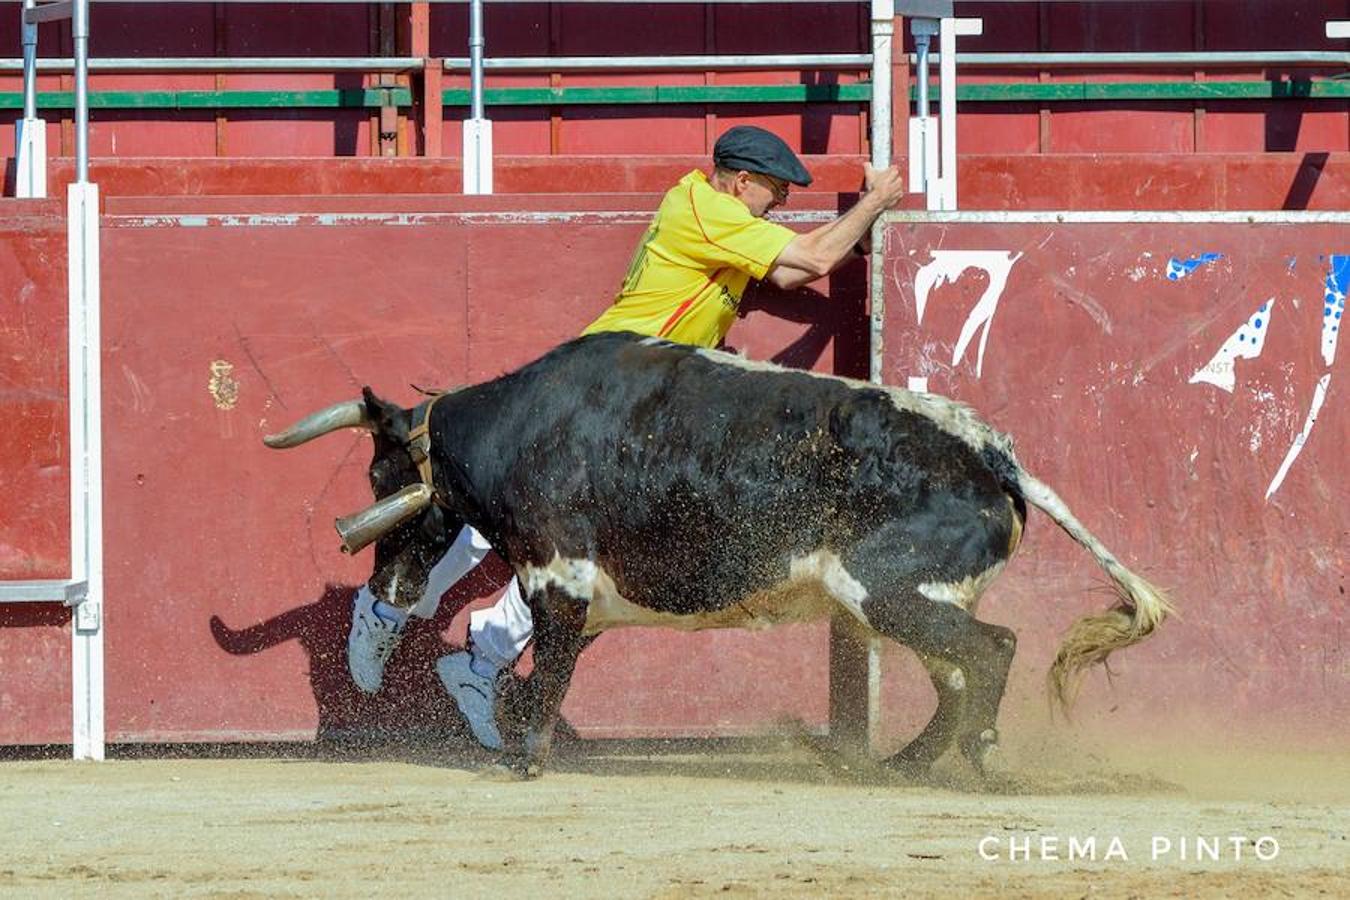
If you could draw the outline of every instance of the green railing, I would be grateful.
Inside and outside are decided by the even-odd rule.
[[[1350,100],[1350,80],[1294,80],[1274,81],[1214,81],[1031,83],[986,83],[958,85],[957,98],[960,102],[994,103],[1123,102],[1127,101]],[[871,98],[869,82],[843,84],[723,85],[695,86],[538,87],[498,88],[485,90],[486,106],[532,106],[773,103],[865,103]],[[247,90],[103,91],[90,93],[89,102],[92,109],[331,109],[411,107],[413,94],[407,87],[311,90]],[[38,94],[38,109],[69,109],[75,104],[72,92],[46,92]],[[443,90],[444,106],[468,106],[470,97],[466,87]],[[21,93],[0,93],[0,109],[23,109]]]

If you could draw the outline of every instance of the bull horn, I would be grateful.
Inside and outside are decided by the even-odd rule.
[[[373,424],[363,400],[341,402],[307,416],[281,432],[265,436],[262,441],[269,447],[275,449],[291,448],[341,428],[360,427],[371,429]]]
[[[342,541],[341,548],[344,553],[354,554],[426,508],[432,502],[432,489],[424,483],[419,482],[405,487],[399,491],[354,514],[337,519],[335,525]]]

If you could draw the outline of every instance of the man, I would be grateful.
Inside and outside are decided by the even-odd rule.
[[[875,170],[865,165],[864,193],[851,211],[803,235],[763,218],[788,199],[791,185],[808,186],[812,178],[791,149],[774,134],[754,126],[736,126],[721,136],[714,147],[712,174],[693,170],[667,192],[635,255],[614,303],[583,332],[629,331],[710,348],[719,345],[732,324],[742,295],[751,279],[766,280],[783,289],[795,288],[829,274],[854,255],[866,253],[872,223],[905,193],[898,169]],[[532,636],[533,622],[515,578],[495,606],[471,613],[467,649],[439,659],[437,672],[482,746],[498,750],[502,743],[494,716],[498,674],[512,666]],[[432,571],[422,600],[406,611],[374,598],[366,585],[356,595],[348,649],[349,668],[358,688],[373,693],[379,688],[385,663],[401,638],[409,615],[432,618],[443,594],[486,556],[490,546],[467,525]]]

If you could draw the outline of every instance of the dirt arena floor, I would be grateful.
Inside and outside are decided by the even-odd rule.
[[[867,896],[1000,897],[1350,897],[1350,755],[1157,756],[1148,775],[1093,758],[1044,768],[1022,759],[994,792],[977,791],[953,769],[945,782],[916,785],[882,775],[873,766],[825,748],[819,740],[798,736],[738,742],[584,743],[566,748],[544,779],[523,783],[502,781],[480,757],[392,748],[333,751],[303,745],[118,751],[104,764],[28,758],[0,758],[0,897],[672,897]],[[1195,858],[1200,838],[1220,856]]]

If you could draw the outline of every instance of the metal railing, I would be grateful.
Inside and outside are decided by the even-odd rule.
[[[1350,52],[1336,51],[1186,51],[1182,52],[995,52],[956,53],[956,63],[962,67],[1067,68],[1118,67],[1210,68],[1288,66],[1350,66]],[[917,54],[909,54],[910,63],[916,62]],[[934,61],[940,61],[940,54],[932,54]]]
[[[1075,69],[1101,67],[1224,68],[1350,66],[1350,51],[1218,51],[1204,52],[1149,53],[1039,52],[956,53],[956,63],[962,67],[1055,69]],[[483,57],[483,69],[489,72],[660,71],[677,70],[718,71],[784,69],[839,69],[865,71],[872,65],[872,53],[778,54],[774,55],[739,54],[648,57],[627,56]],[[398,57],[217,57],[103,58],[89,60],[89,72],[147,73],[315,72],[415,72],[423,70],[428,59],[402,55]],[[37,72],[62,73],[74,71],[72,58],[36,59]],[[469,57],[435,57],[446,71],[471,71]],[[0,72],[23,71],[25,60],[18,58],[0,58]],[[930,62],[940,65],[941,53],[931,53]],[[918,63],[917,54],[906,55],[911,65]]]

